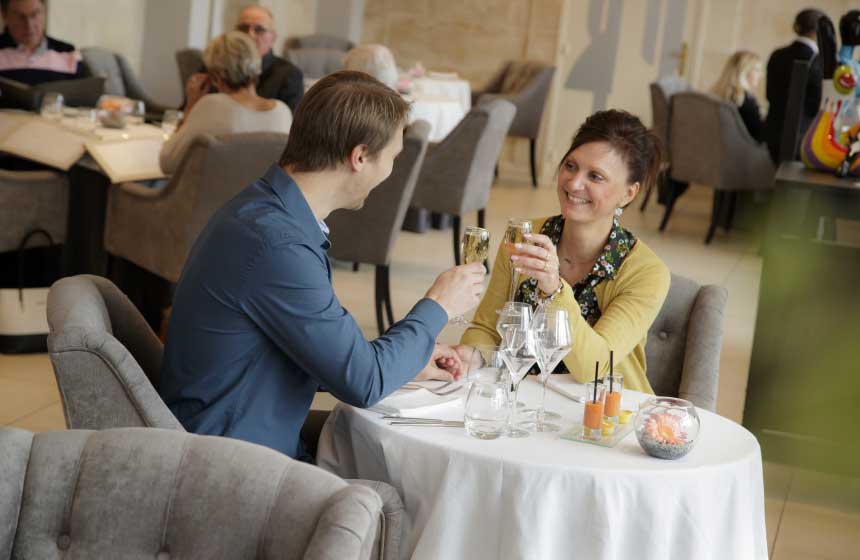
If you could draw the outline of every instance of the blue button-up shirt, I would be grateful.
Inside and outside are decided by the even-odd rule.
[[[296,183],[277,164],[217,212],[202,231],[189,256],[175,292],[159,389],[165,401],[187,430],[197,433],[233,437],[265,445],[297,458],[305,457],[299,433],[320,384],[342,401],[360,407],[369,407],[414,377],[428,362],[437,336],[447,322],[447,314],[435,301],[423,299],[382,337],[368,343],[352,316],[340,304],[331,285],[331,268],[326,252],[330,244]]]

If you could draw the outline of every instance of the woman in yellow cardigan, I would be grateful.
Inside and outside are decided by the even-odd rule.
[[[578,382],[587,382],[593,375],[595,362],[600,362],[602,372],[607,371],[610,350],[614,351],[616,370],[625,376],[625,388],[654,393],[646,377],[645,344],[648,330],[663,304],[670,284],[670,271],[654,252],[617,222],[623,208],[633,201],[640,189],[654,183],[660,167],[660,146],[654,134],[646,129],[638,118],[624,111],[610,110],[594,113],[580,127],[558,170],[557,189],[560,207],[560,215],[532,220],[534,233],[527,237],[527,244],[517,244],[511,252],[501,247],[496,258],[489,286],[476,312],[474,323],[462,336],[461,354],[466,355],[470,344],[499,344],[500,337],[495,328],[497,312],[507,300],[512,269],[519,273],[520,282],[514,300],[536,304],[542,299],[569,308],[573,337],[573,348],[554,373],[569,372]]]

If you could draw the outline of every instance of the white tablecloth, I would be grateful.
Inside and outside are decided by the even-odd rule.
[[[417,96],[440,97],[452,100],[458,103],[464,114],[471,108],[471,88],[469,82],[465,80],[453,77],[444,77],[434,78],[431,72],[430,76],[418,78],[412,78],[412,93]]]
[[[469,110],[464,110],[459,102],[448,98],[419,95],[410,97],[411,104],[409,122],[413,122],[419,119],[427,121],[431,127],[429,142],[438,142],[444,139],[459,123]]]
[[[767,556],[761,453],[756,439],[747,431],[730,420],[699,410],[702,426],[697,446],[685,457],[674,462],[650,458],[640,448],[633,432],[611,449],[560,439],[557,434],[535,434],[525,439],[478,440],[468,437],[462,428],[391,427],[372,412],[338,404],[323,430],[318,451],[318,465],[343,477],[382,480],[394,486],[402,496],[412,524],[402,545],[405,559],[523,559],[586,558],[590,560],[628,559],[765,560]],[[563,425],[581,417],[582,405],[548,391],[547,406],[563,414]],[[421,416],[462,420],[462,402],[447,404]],[[539,386],[531,378],[521,386],[520,401],[535,404]],[[645,395],[625,390],[623,407],[635,410]]]

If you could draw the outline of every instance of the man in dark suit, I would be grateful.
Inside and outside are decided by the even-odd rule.
[[[803,135],[818,112],[821,99],[821,88],[823,77],[821,60],[818,55],[817,34],[816,30],[818,21],[824,14],[820,10],[806,9],[797,14],[794,25],[794,30],[797,36],[794,42],[773,52],[770,57],[767,66],[766,94],[769,104],[769,109],[765,124],[764,137],[773,161],[777,163],[781,143],[793,64],[795,60],[811,61],[807,82],[803,109],[799,125],[799,133]]]
[[[300,69],[288,61],[273,54],[272,48],[277,37],[272,13],[264,6],[252,5],[242,9],[235,29],[249,35],[255,43],[262,60],[262,70],[257,87],[257,93],[262,97],[281,100],[294,112],[304,92],[303,75]],[[205,68],[201,68],[200,72],[191,76],[186,87],[186,98],[199,96],[213,91],[205,73]]]

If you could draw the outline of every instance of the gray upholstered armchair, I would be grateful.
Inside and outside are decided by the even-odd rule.
[[[316,467],[295,461],[275,451],[242,441],[163,430],[135,429],[54,431],[38,434],[11,428],[0,429],[0,558],[109,558],[120,560],[147,558],[315,559],[377,558],[373,546],[383,528],[380,497],[372,489],[347,482]]]
[[[650,84],[650,92],[652,111],[652,125],[653,131],[659,139],[664,150],[668,152],[670,131],[671,97],[677,93],[691,89],[689,83],[683,78],[672,75],[660,79]],[[652,186],[650,184],[648,189],[644,194],[640,210],[644,210],[651,195]],[[671,164],[668,153],[664,153],[664,170],[669,168]]]
[[[304,78],[315,80],[342,69],[342,61],[345,53],[339,49],[315,47],[301,47],[303,48],[290,49],[285,53],[285,57],[302,71]]]
[[[409,125],[404,134],[403,149],[396,159],[391,175],[372,192],[360,210],[338,210],[325,220],[329,228],[331,245],[329,255],[334,258],[357,263],[367,263],[375,266],[375,305],[378,327],[380,335],[384,333],[383,306],[385,309],[389,326],[394,323],[390,290],[389,265],[393,249],[415,189],[427,148],[430,125],[425,121],[419,120]]]
[[[440,143],[432,144],[428,149],[411,205],[416,208],[425,208],[435,212],[453,214],[453,240],[455,263],[460,263],[460,235],[461,217],[471,212],[478,211],[478,225],[484,227],[485,209],[489,199],[495,165],[516,111],[512,103],[503,99],[496,99],[483,102],[472,108],[459,124]]]
[[[144,101],[147,114],[160,116],[168,107],[154,101],[144,90],[142,85],[135,75],[126,59],[121,55],[100,47],[89,47],[81,49],[83,60],[87,75],[105,77],[104,94],[123,96]]]
[[[187,48],[176,51],[175,56],[180,82],[180,91],[184,92],[186,84],[190,76],[204,68],[203,58],[201,50],[196,48]]]
[[[755,141],[748,132],[735,106],[710,94],[689,91],[675,94],[671,99],[670,148],[671,178],[676,181],[699,184],[715,189],[712,216],[705,243],[710,243],[718,225],[723,225],[726,230],[730,229],[738,192],[772,189],[775,170],[766,146]],[[674,204],[674,200],[670,200],[666,207],[667,218]]]
[[[177,170],[165,187],[153,188],[134,183],[124,183],[110,190],[108,198],[104,240],[107,252],[114,256],[121,257],[170,282],[177,282],[189,251],[198,235],[214,212],[253,181],[265,173],[269,166],[278,159],[286,143],[287,135],[275,133],[243,133],[212,136],[206,135],[196,138],[185,154]]]
[[[55,283],[49,294],[47,311],[49,324],[48,349],[61,397],[67,428],[99,430],[124,427],[145,427],[184,431],[182,426],[157,393],[163,354],[162,344],[130,300],[108,280],[100,277],[83,275],[65,278]],[[379,560],[396,560],[403,531],[405,514],[401,498],[393,488],[382,482],[363,480],[349,481],[371,488],[382,498],[384,522],[374,549]],[[0,452],[0,466],[4,457]]]
[[[542,115],[554,73],[555,67],[532,61],[507,61],[482,90],[473,92],[473,105],[484,99],[502,98],[512,102],[516,108],[516,113],[508,134],[514,137],[528,138],[530,143],[530,163],[533,186],[537,188],[536,146]]]
[[[284,50],[304,48],[319,48],[334,49],[344,53],[350,50],[355,46],[353,42],[340,37],[324,34],[312,34],[308,35],[289,38],[284,42]]]
[[[16,250],[27,233],[39,229],[47,231],[55,244],[61,244],[65,241],[68,211],[69,190],[67,176],[49,171],[14,171],[0,170],[0,238],[0,252]],[[34,238],[30,246],[46,245],[46,238]]]
[[[724,311],[727,295],[725,288],[711,285],[701,286],[686,278],[672,274],[669,292],[661,310],[648,332],[646,347],[647,376],[652,387],[657,395],[681,397],[704,409],[716,411],[719,375],[719,362],[724,326]]]

